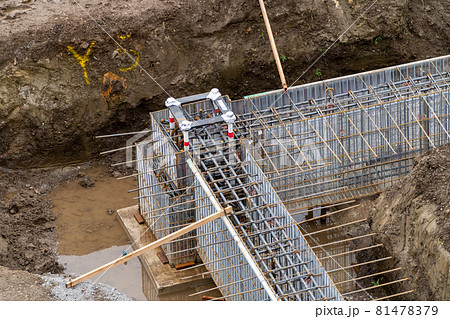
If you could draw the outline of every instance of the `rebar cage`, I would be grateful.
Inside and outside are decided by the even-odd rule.
[[[186,164],[187,159],[192,159],[215,198],[223,206],[233,206],[233,213],[224,220],[219,219],[201,227],[178,240],[164,246],[164,250],[173,265],[198,261],[198,254],[222,293],[227,300],[268,300],[271,292],[280,300],[343,300],[341,295],[303,235],[292,215],[313,208],[375,193],[403,177],[408,173],[416,155],[449,141],[449,56],[437,58],[291,88],[287,92],[275,91],[237,101],[227,101],[237,118],[234,140],[228,141],[224,122],[192,130],[191,149],[187,152],[182,152],[183,136],[168,129],[168,109],[151,113],[151,139],[137,145],[137,162],[139,181],[141,211],[156,237],[160,238],[196,220],[200,220],[216,211],[207,194]],[[183,106],[185,117],[193,121],[215,115],[214,109],[207,100]],[[234,230],[251,256],[250,261],[232,236]],[[226,227],[227,221],[233,225],[233,230]],[[258,270],[250,266],[254,263],[258,264]]]

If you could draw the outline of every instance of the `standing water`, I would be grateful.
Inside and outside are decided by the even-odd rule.
[[[133,251],[129,240],[117,219],[115,211],[136,204],[135,193],[127,193],[131,189],[136,188],[136,178],[118,180],[110,175],[106,166],[94,166],[86,169],[83,173],[90,177],[95,184],[91,187],[85,187],[81,186],[78,179],[59,185],[49,196],[56,214],[56,232],[59,244],[59,261],[64,265],[67,273],[82,274],[92,270],[121,256],[124,252],[129,253]],[[125,264],[112,268],[100,276],[95,277],[90,280],[108,284],[116,288],[120,291],[137,300],[156,300],[160,301],[181,300],[201,300],[201,295],[188,297],[193,293],[214,287],[214,284],[194,287],[180,292],[162,295],[158,295],[147,273],[142,267],[138,259],[132,259]],[[217,297],[221,296],[219,290],[213,290],[207,295]]]
[[[135,187],[136,182],[133,178],[118,180],[110,175],[105,166],[94,166],[86,169],[83,173],[90,177],[95,184],[91,187],[85,187],[81,186],[78,179],[59,185],[55,190],[50,193],[49,198],[54,206],[53,210],[56,214],[56,232],[59,244],[59,260],[65,266],[67,273],[83,274],[121,256],[124,251],[132,252],[129,240],[116,217],[115,210],[136,204],[132,194],[127,191]],[[131,260],[127,264],[108,270],[103,276],[92,279],[115,287],[120,291],[137,300],[146,300],[142,291],[141,266],[139,260]]]

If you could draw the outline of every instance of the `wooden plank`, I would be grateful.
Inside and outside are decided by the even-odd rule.
[[[180,270],[186,268],[191,267],[195,265],[195,262],[191,261],[192,262],[188,262],[180,264],[175,265],[175,269],[178,270]]]
[[[139,249],[119,258],[108,263],[89,272],[74,279],[70,279],[66,284],[66,288],[72,287],[80,283],[101,273],[106,271],[111,268],[124,263],[128,261],[145,253],[150,250],[158,247],[171,241],[172,240],[181,236],[210,222],[230,213],[233,207],[228,206],[228,207],[207,217],[202,219],[187,226],[153,242]]]
[[[275,42],[270,24],[266,10],[263,0],[259,0],[261,10],[267,31],[268,36],[275,60],[276,64],[279,74],[283,89],[286,91],[287,89],[287,85],[284,74],[280,59]]]
[[[157,252],[156,255],[163,264],[168,264],[169,262],[168,258],[166,257],[164,253],[160,252]]]
[[[225,299],[224,298],[220,298],[208,296],[202,296],[202,301],[207,301],[211,300],[216,301],[225,301]]]
[[[135,218],[138,223],[139,224],[143,224],[145,222],[143,218],[139,212],[136,212],[134,215]]]

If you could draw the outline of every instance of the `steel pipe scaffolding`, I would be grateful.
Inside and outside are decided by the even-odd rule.
[[[361,235],[351,238],[341,236],[337,231],[365,221],[361,220],[322,227],[321,223],[358,206],[351,203],[360,197],[380,192],[384,188],[401,179],[409,172],[415,156],[432,148],[449,142],[450,87],[449,56],[412,63],[266,93],[231,102],[216,89],[200,95],[166,100],[167,109],[150,113],[150,137],[135,145],[138,185],[136,189],[142,215],[156,238],[161,238],[191,223],[203,219],[229,205],[234,209],[231,213],[204,225],[162,247],[171,265],[204,265],[226,300],[343,300],[344,296],[359,292],[369,295],[374,290],[362,287],[355,268],[371,263],[384,262],[388,257],[367,262],[355,260],[355,254],[362,251],[377,249],[382,245],[368,244],[363,247],[349,247],[352,242],[370,238],[375,234]],[[365,274],[364,278],[394,272],[398,268]],[[401,282],[405,279],[391,281],[389,285]],[[320,241],[324,235],[328,242]]]

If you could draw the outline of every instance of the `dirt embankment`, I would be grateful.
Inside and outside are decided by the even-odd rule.
[[[58,273],[63,269],[56,259],[58,246],[54,229],[55,214],[51,210],[51,204],[44,196],[60,182],[78,177],[79,167],[67,167],[47,170],[28,170],[24,172],[16,170],[0,170],[0,265],[6,266],[12,269],[19,269],[41,274],[49,272]]]
[[[95,164],[87,163],[79,166],[70,166],[59,168],[16,170],[0,168],[0,265],[15,269],[25,270],[34,273],[42,274],[50,272],[55,273],[61,272],[63,268],[57,261],[58,245],[55,230],[56,211],[54,205],[48,198],[50,191],[60,184],[75,179],[80,182],[85,176],[84,171]],[[125,168],[117,169],[105,168],[105,174],[112,174],[119,171],[123,174],[129,174],[131,169]],[[95,165],[107,166],[111,158],[103,162],[96,162]]]
[[[414,293],[405,296],[405,300],[449,300],[450,294],[450,143],[430,151],[416,158],[413,168],[409,175],[399,183],[384,190],[376,200],[365,200],[360,208],[352,212],[339,216],[343,222],[367,217],[370,221],[365,225],[351,229],[352,235],[360,235],[376,231],[377,235],[374,240],[367,238],[363,241],[355,241],[355,248],[362,247],[381,242],[385,247],[376,251],[369,251],[357,257],[362,261],[371,260],[388,256],[393,256],[392,260],[373,265],[372,273],[400,267],[402,271],[384,275],[384,282],[409,277],[407,282],[387,287],[391,294],[414,289]]]
[[[94,134],[144,128],[149,110],[162,107],[167,95],[151,78],[155,79],[170,95],[177,96],[198,93],[216,87],[234,97],[280,87],[270,47],[257,1],[232,0],[192,1],[151,1],[133,0],[116,2],[53,0],[7,0],[0,4],[0,127],[0,165],[5,166],[26,166],[88,158],[105,145],[91,139]],[[267,0],[266,4],[288,81],[292,84],[325,49],[335,43],[329,52],[295,84],[446,54],[450,43],[447,36],[450,7],[449,1],[397,1],[379,0],[362,16],[373,2],[369,0],[331,0],[295,1]],[[355,20],[356,22],[344,36],[339,37]],[[97,21],[112,38],[105,33],[90,17]],[[130,59],[129,54],[141,65],[143,70]]]

